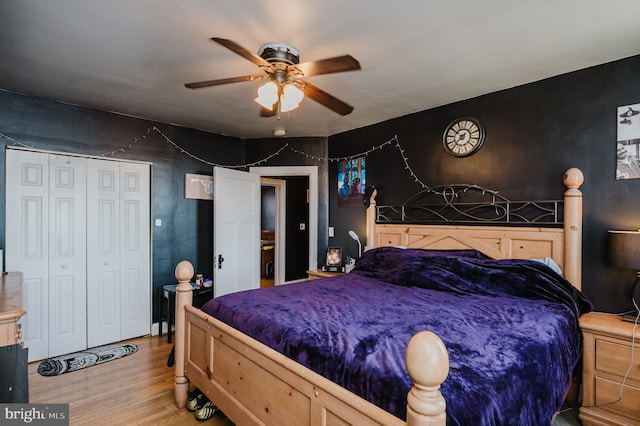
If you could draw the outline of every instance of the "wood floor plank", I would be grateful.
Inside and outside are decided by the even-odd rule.
[[[70,425],[101,425],[105,424],[134,425],[196,425],[229,426],[234,425],[219,411],[207,422],[196,421],[193,413],[185,409],[180,410],[175,406],[173,394],[173,368],[167,367],[167,358],[173,345],[166,342],[166,337],[148,336],[126,341],[138,345],[138,351],[130,356],[58,376],[45,377],[38,374],[37,369],[39,362],[29,364],[29,399],[31,403],[69,403]]]

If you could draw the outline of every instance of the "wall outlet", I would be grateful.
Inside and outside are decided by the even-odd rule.
[[[304,231],[306,228],[306,224],[304,223],[300,223],[299,225],[299,229],[300,231]]]
[[[162,219],[158,218],[156,219],[155,220],[155,226],[157,227],[161,227],[162,225]]]

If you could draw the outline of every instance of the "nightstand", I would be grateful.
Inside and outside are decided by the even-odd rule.
[[[623,322],[619,316],[596,313],[589,313],[580,317],[580,325],[583,335],[583,400],[579,417],[584,425],[640,425],[640,325],[635,329],[635,343],[633,363],[628,375],[622,395],[622,399],[618,401],[622,382],[631,363],[633,323]]]
[[[344,274],[344,272],[327,272],[317,269],[315,270],[307,270],[308,278],[310,280],[333,277]]]
[[[163,299],[167,299],[167,327],[168,343],[172,343],[172,330],[175,319],[175,300],[178,284],[173,284],[169,285],[163,285],[159,290],[159,297],[158,301],[159,311],[159,336],[162,336],[163,319]],[[194,283],[191,283],[193,292],[192,303],[193,306],[199,308],[210,299],[213,298],[213,287],[200,287]]]

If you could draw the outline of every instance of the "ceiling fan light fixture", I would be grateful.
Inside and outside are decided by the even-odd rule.
[[[258,97],[254,99],[258,104],[265,108],[269,110],[273,110],[273,106],[278,100],[278,87],[275,82],[271,81],[258,88]]]
[[[293,84],[284,84],[280,100],[281,106],[281,112],[287,112],[293,110],[297,108],[304,97],[304,92]]]

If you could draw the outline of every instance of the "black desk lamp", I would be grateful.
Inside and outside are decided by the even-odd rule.
[[[640,309],[635,298],[636,289],[640,280],[640,231],[613,231],[609,230],[609,263],[615,267],[633,269],[638,273],[631,287],[631,299],[637,313],[630,315],[625,315],[622,320],[635,322]]]

